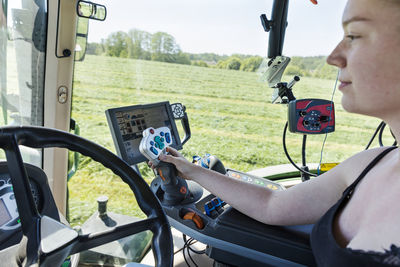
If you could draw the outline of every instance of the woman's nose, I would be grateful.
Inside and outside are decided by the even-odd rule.
[[[346,59],[343,52],[343,45],[341,41],[336,47],[327,58],[327,63],[331,65],[335,66],[339,68],[344,68],[346,65]]]

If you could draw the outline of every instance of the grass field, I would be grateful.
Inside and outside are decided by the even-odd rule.
[[[283,105],[270,104],[272,90],[260,81],[256,73],[181,65],[156,62],[97,56],[86,56],[85,61],[76,63],[75,69],[72,116],[80,126],[82,136],[115,151],[104,113],[106,109],[131,105],[166,101],[183,103],[187,108],[193,135],[182,151],[189,160],[194,155],[214,154],[222,160],[225,166],[243,171],[247,171],[272,165],[288,163],[282,148],[282,133],[287,115],[287,107]],[[69,183],[70,194],[71,222],[76,224],[85,220],[96,209],[96,198],[104,193],[110,197],[109,206],[112,211],[141,216],[131,192],[119,179],[90,159],[81,158],[79,170]],[[339,162],[353,154],[364,149],[379,122],[378,120],[347,113],[342,108],[340,104],[341,93],[337,91],[334,97],[336,112],[336,131],[328,136],[323,155],[323,162]],[[297,98],[316,98],[331,99],[334,81],[309,78],[303,78],[295,87],[294,93]],[[307,162],[319,162],[322,143],[324,136],[309,136],[307,144]],[[289,152],[296,161],[300,163],[302,135],[288,134],[287,141]],[[148,182],[154,177],[145,165],[139,167]],[[392,141],[386,133],[385,142],[390,145]],[[292,77],[284,77],[287,82]]]

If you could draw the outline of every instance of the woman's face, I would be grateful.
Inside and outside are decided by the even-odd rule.
[[[392,0],[349,0],[344,11],[342,21],[345,36],[328,58],[327,62],[340,68],[339,79],[341,83],[339,87],[343,94],[342,105],[347,111],[374,116],[383,119],[387,119],[400,114],[400,4]]]

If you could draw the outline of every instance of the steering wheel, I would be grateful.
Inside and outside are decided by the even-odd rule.
[[[125,162],[108,150],[92,142],[78,136],[58,130],[40,127],[20,126],[22,127],[0,127],[0,147],[5,151],[10,176],[21,222],[23,237],[18,249],[11,257],[18,258],[14,260],[27,266],[40,264],[40,266],[61,266],[67,256],[149,229],[153,233],[152,245],[156,266],[173,266],[173,243],[169,223],[160,203],[144,180]],[[22,145],[34,148],[43,148],[56,147],[69,149],[90,157],[111,170],[129,185],[135,196],[140,209],[147,215],[147,219],[116,227],[110,231],[83,235],[79,235],[72,229],[48,217],[40,215],[37,209],[31,191],[27,174],[18,145]],[[21,248],[23,251],[24,259],[21,259]]]

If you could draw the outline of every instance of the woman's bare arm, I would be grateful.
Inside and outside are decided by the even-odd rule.
[[[239,211],[263,223],[277,225],[290,225],[314,223],[341,197],[342,193],[357,177],[373,157],[383,150],[379,149],[370,150],[359,153],[345,161],[330,171],[308,181],[297,185],[284,191],[275,191],[223,175],[217,172],[200,167],[187,161],[180,153],[173,149],[170,150],[171,155],[164,155],[160,156],[161,160],[174,164],[182,176],[187,179],[192,179]]]

